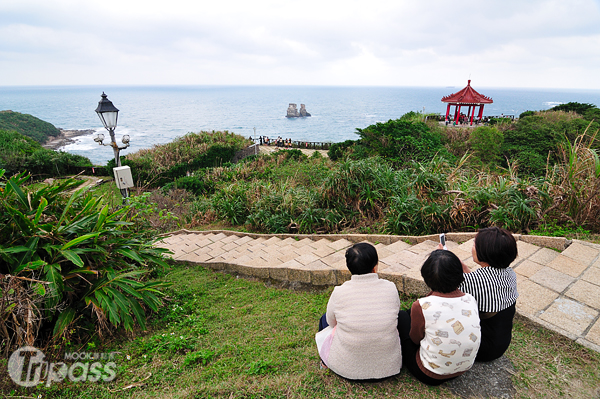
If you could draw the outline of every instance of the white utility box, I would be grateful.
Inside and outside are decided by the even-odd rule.
[[[122,166],[113,168],[114,175],[116,184],[119,189],[126,189],[134,186],[130,166]]]

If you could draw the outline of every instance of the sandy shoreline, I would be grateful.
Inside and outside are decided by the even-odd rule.
[[[74,143],[76,141],[72,138],[76,137],[95,133],[95,129],[79,130],[68,130],[60,129],[60,135],[52,138],[42,145],[45,148],[55,150],[68,144]]]

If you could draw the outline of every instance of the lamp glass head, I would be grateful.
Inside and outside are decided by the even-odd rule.
[[[110,130],[114,129],[117,125],[117,120],[119,111],[107,97],[107,96],[104,92],[101,96],[101,100],[99,101],[98,106],[95,110],[101,120],[103,124],[106,129]]]

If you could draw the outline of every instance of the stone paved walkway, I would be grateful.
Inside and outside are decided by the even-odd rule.
[[[399,291],[409,294],[423,295],[429,291],[420,275],[420,267],[429,253],[437,247],[438,236],[338,235],[267,235],[222,231],[199,232],[184,230],[168,234],[157,245],[170,249],[175,260],[196,263],[217,270],[264,279],[318,286],[332,286],[341,284],[351,277],[345,265],[345,249],[357,242],[368,241],[376,246],[380,260],[378,275],[395,283]],[[587,347],[600,352],[600,245],[561,238],[516,235],[519,255],[511,266],[517,272],[519,296],[517,303],[517,312],[521,317],[555,331]],[[479,266],[472,261],[471,250],[475,233],[448,233],[446,246],[474,271]]]

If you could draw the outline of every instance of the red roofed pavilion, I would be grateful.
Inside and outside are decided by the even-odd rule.
[[[461,113],[460,112],[462,106],[468,106],[467,118],[472,126],[475,113],[475,108],[479,105],[479,110],[477,120],[482,119],[484,105],[493,103],[492,99],[479,93],[473,89],[470,85],[471,80],[468,80],[467,86],[458,92],[444,97],[440,100],[448,104],[445,121],[449,121],[450,108],[453,104],[455,107],[454,120],[457,124],[459,122]]]

